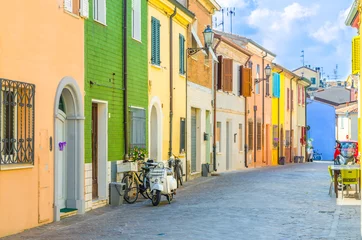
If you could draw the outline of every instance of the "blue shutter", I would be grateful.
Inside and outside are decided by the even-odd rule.
[[[274,97],[279,98],[280,96],[280,74],[276,73],[273,73],[273,95]]]
[[[277,97],[280,98],[280,74],[277,74]]]
[[[179,73],[181,74],[185,74],[185,40],[184,36],[180,34],[179,37]]]

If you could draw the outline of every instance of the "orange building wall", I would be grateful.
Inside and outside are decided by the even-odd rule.
[[[13,0],[2,3],[0,9],[0,51],[0,78],[32,83],[36,85],[35,104],[35,163],[33,168],[16,170],[0,171],[0,237],[18,232],[39,225],[44,219],[44,223],[53,221],[53,207],[52,209],[54,191],[53,180],[53,167],[54,151],[49,151],[49,137],[52,136],[54,141],[53,131],[54,127],[54,105],[56,89],[62,78],[66,76],[72,76],[78,83],[83,94],[84,70],[84,27],[82,19],[64,12],[63,1],[59,0],[52,1],[38,0],[29,1]],[[41,205],[38,200],[38,185],[45,189]],[[39,172],[39,163],[43,164]]]

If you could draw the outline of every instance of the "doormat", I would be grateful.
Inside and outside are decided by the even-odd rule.
[[[79,209],[71,208],[62,208],[64,209],[60,209],[61,214],[62,213],[66,213],[76,211]]]

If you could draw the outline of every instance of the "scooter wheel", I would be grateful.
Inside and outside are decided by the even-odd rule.
[[[153,206],[155,206],[159,205],[161,198],[161,192],[158,190],[156,190],[156,193],[152,195],[152,200],[151,198]]]

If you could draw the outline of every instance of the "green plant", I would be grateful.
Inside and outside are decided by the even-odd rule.
[[[146,158],[148,153],[146,149],[144,148],[134,147],[130,149],[129,153],[130,159],[135,160],[133,161],[137,161],[142,160],[142,161]]]

